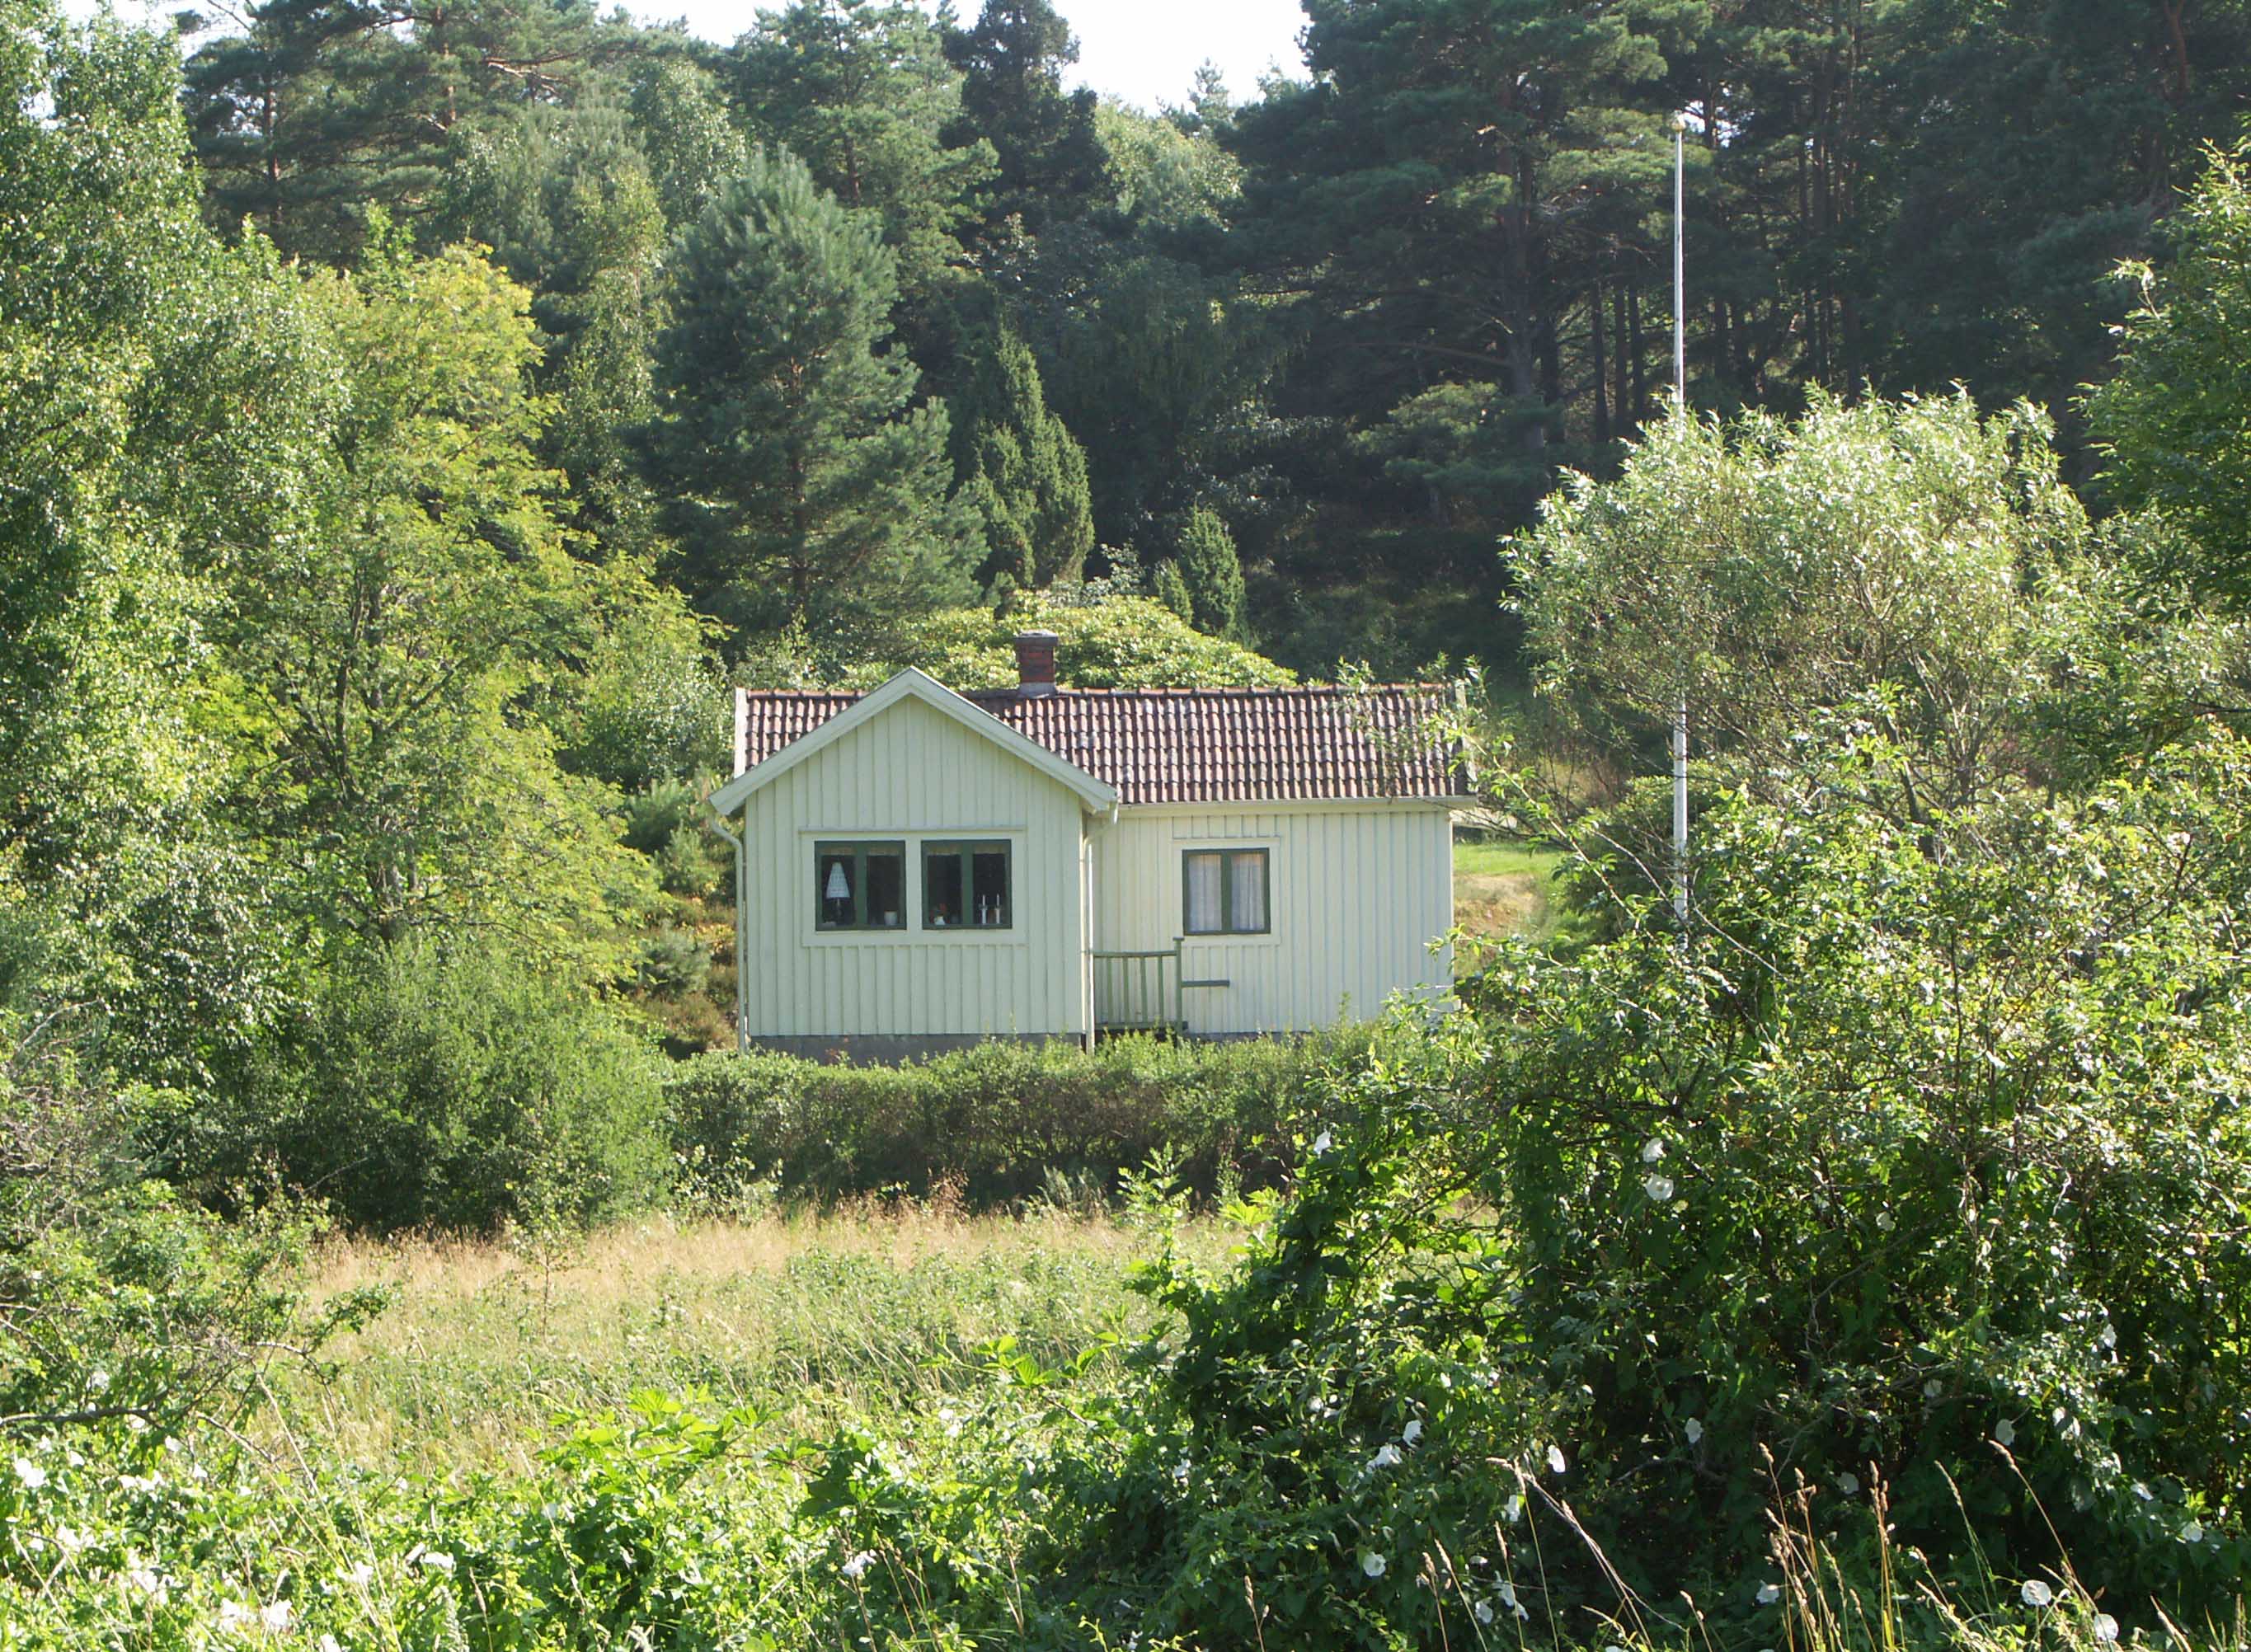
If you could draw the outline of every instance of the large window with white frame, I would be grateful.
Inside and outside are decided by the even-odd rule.
[[[1263,848],[1186,850],[1183,856],[1183,932],[1188,936],[1264,935],[1271,932],[1269,850]]]

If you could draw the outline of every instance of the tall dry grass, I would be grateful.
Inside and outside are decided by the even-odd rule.
[[[942,1202],[894,1209],[876,1206],[828,1216],[777,1213],[744,1220],[639,1220],[573,1241],[525,1234],[492,1242],[445,1238],[338,1241],[319,1257],[317,1283],[323,1294],[382,1284],[394,1300],[369,1327],[327,1349],[321,1369],[282,1373],[277,1394],[294,1425],[324,1435],[346,1454],[426,1469],[526,1467],[550,1438],[559,1415],[613,1408],[638,1389],[706,1390],[720,1405],[746,1405],[802,1425],[842,1411],[930,1404],[983,1378],[979,1345],[1008,1335],[1034,1356],[1059,1362],[1110,1331],[1132,1335],[1148,1324],[1148,1309],[1125,1284],[1142,1240],[1119,1222],[1051,1211],[1019,1217],[968,1217]]]

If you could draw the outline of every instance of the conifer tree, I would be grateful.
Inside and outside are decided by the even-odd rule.
[[[988,579],[1006,572],[1020,587],[1042,588],[1078,576],[1094,543],[1095,531],[1085,453],[1059,418],[1049,411],[1033,354],[1011,325],[999,323],[966,393],[957,404],[955,461],[969,497],[985,518],[991,556],[986,570]]]
[[[1190,600],[1193,621],[1200,630],[1215,636],[1239,638],[1243,631],[1246,589],[1236,545],[1224,521],[1209,507],[1199,505],[1192,510],[1180,536],[1174,564]]]
[[[770,14],[735,47],[735,86],[755,134],[801,156],[818,183],[850,207],[873,209],[882,215],[887,243],[897,255],[901,290],[911,302],[922,299],[963,256],[954,235],[995,169],[992,147],[957,128],[961,113],[961,72],[947,61],[936,26],[921,8],[904,0],[797,0],[785,10]]]
[[[984,548],[967,506],[951,498],[947,415],[941,403],[914,404],[919,372],[900,350],[883,349],[897,292],[895,263],[876,213],[851,210],[816,186],[807,166],[787,152],[758,150],[682,237],[674,256],[673,321],[660,338],[657,378],[665,410],[655,439],[659,470],[675,495],[682,580],[705,609],[735,626],[738,639],[801,621],[819,642],[844,646],[890,622],[965,598]]]
[[[1097,197],[1104,184],[1104,151],[1096,127],[1098,100],[1091,89],[1064,90],[1062,72],[1078,59],[1078,45],[1067,23],[1048,0],[985,0],[976,24],[967,31],[947,31],[946,54],[964,73],[961,121],[949,137],[958,143],[980,136],[992,142],[1000,169],[985,220],[993,227],[1016,215],[1035,233],[1054,219],[1076,216]]]
[[[1193,623],[1194,600],[1176,562],[1168,560],[1159,564],[1152,577],[1152,594],[1156,601],[1181,619]]]

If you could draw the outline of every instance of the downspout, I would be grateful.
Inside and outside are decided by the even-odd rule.
[[[735,959],[737,981],[735,1020],[738,1054],[747,1054],[747,962],[745,942],[747,888],[747,854],[745,840],[729,829],[724,817],[714,812],[706,825],[731,845],[734,850],[735,874],[734,879],[736,922]]]
[[[1098,1026],[1094,964],[1097,902],[1095,885],[1095,839],[1099,832],[1115,826],[1119,817],[1119,803],[1113,798],[1105,812],[1093,817],[1096,832],[1082,831],[1082,871],[1081,889],[1083,936],[1080,989],[1084,1023],[1083,1047],[1091,1052],[1096,1044]],[[1089,817],[1082,813],[1082,822]]]

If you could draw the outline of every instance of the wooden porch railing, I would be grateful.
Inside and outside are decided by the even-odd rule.
[[[1187,1030],[1183,996],[1186,990],[1226,987],[1230,983],[1225,978],[1187,979],[1183,972],[1183,937],[1176,937],[1170,948],[1153,950],[1091,950],[1089,955],[1092,964],[1097,1032],[1162,1031],[1179,1034]]]

